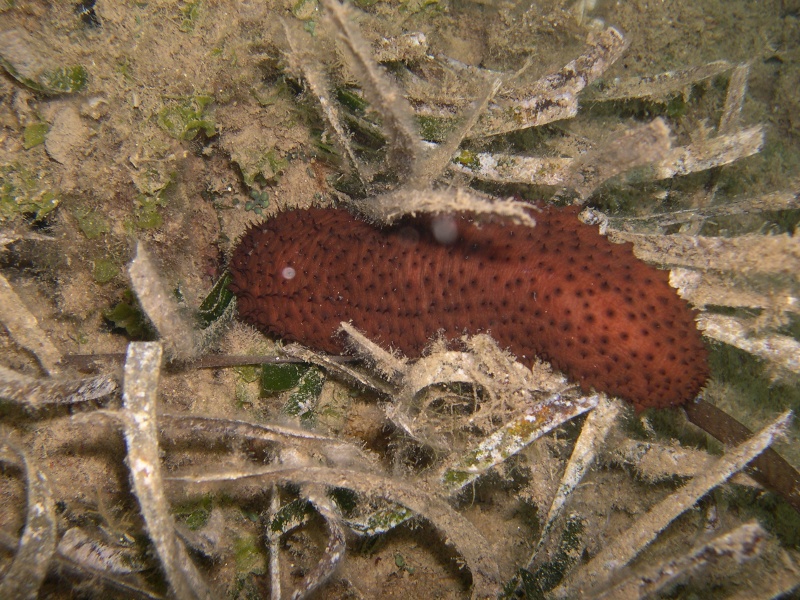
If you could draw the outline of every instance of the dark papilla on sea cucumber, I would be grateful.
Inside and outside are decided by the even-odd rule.
[[[264,332],[326,352],[340,353],[343,341],[336,334],[340,321],[350,321],[370,338],[415,358],[439,331],[451,340],[467,333],[489,332],[501,347],[528,361],[536,356],[547,360],[583,385],[627,399],[639,409],[680,404],[695,397],[708,377],[707,354],[695,322],[695,313],[668,283],[668,274],[635,259],[630,244],[614,244],[577,218],[578,209],[546,207],[534,213],[536,228],[495,220],[477,224],[464,214],[453,219],[458,235],[441,243],[432,231],[432,217],[410,219],[381,230],[340,209],[291,210],[250,228],[235,249],[230,266],[240,316]]]

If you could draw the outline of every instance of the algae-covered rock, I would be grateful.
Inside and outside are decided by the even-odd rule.
[[[24,32],[17,29],[11,29],[0,32],[0,65],[15,79],[32,90],[48,95],[68,94],[83,90],[87,84],[88,72],[83,65],[63,65],[57,58],[52,56],[44,44],[39,42]]]

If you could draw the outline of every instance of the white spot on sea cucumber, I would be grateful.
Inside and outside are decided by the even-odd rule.
[[[449,245],[454,243],[458,237],[458,225],[456,219],[451,215],[439,215],[433,218],[431,225],[433,236],[441,245]]]

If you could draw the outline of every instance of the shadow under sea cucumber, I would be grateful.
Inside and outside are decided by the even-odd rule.
[[[240,317],[265,332],[327,352],[340,353],[343,347],[336,334],[340,321],[349,321],[373,340],[417,357],[437,332],[452,340],[466,333],[487,332],[522,360],[537,356],[547,360],[583,385],[627,399],[640,409],[681,404],[695,397],[708,377],[707,353],[695,321],[695,311],[669,286],[667,273],[634,258],[630,244],[614,244],[577,218],[578,208],[540,207],[534,228],[498,220],[476,223],[470,214],[453,217],[458,235],[438,242],[430,216],[406,220],[381,230],[341,209],[312,209],[288,211],[250,228],[236,247],[230,266]]]

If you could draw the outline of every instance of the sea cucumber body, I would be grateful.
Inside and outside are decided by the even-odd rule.
[[[292,210],[251,228],[236,247],[230,266],[240,316],[265,332],[327,352],[342,352],[341,340],[335,335],[340,321],[350,321],[373,340],[417,357],[437,331],[452,339],[467,333],[489,332],[501,346],[523,359],[544,358],[582,384],[630,400],[638,409],[679,404],[694,398],[708,377],[707,354],[695,322],[695,313],[668,284],[667,274],[635,259],[629,244],[616,245],[577,219],[577,209],[548,207],[534,213],[536,228],[495,221],[476,224],[464,215],[455,219],[459,233],[452,243],[439,243],[432,232],[430,218],[410,219],[387,229],[378,229],[340,209]]]

